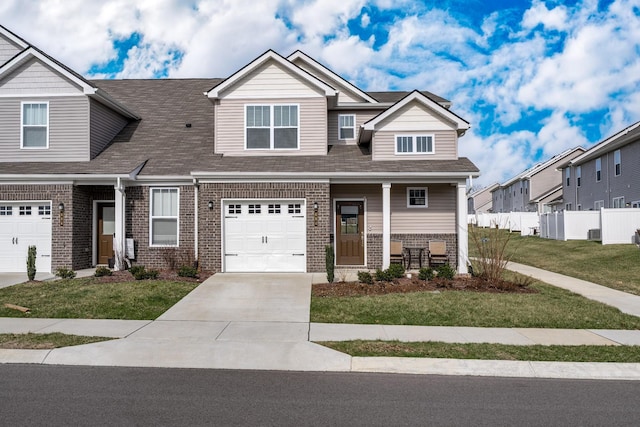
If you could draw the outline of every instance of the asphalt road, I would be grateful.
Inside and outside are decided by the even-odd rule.
[[[376,426],[427,425],[520,426],[534,425],[545,426],[640,426],[640,382],[487,378],[376,374],[274,372],[48,366],[34,365],[0,365],[0,421],[1,425],[94,426],[162,425],[183,426],[213,425],[292,426],[321,425]]]

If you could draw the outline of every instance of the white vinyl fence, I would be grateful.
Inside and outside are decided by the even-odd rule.
[[[507,229],[512,232],[516,231],[520,232],[522,236],[532,235],[539,225],[539,218],[537,213],[533,212],[512,212],[508,213],[480,213],[473,215],[469,215],[468,222],[469,224],[473,224],[484,228],[497,226],[501,229]]]
[[[540,218],[540,236],[544,238],[559,240],[600,240],[603,245],[610,244],[622,244],[635,243],[635,231],[640,228],[640,209],[631,209],[627,208],[617,209],[604,208],[599,211],[566,211],[543,214]]]

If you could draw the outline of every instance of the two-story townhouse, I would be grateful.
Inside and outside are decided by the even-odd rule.
[[[450,102],[427,92],[364,92],[300,51],[285,58],[270,50],[225,79],[88,80],[0,26],[0,140],[0,271],[24,271],[27,244],[37,244],[39,271],[60,267],[85,268],[114,259],[119,267],[125,256],[137,263],[163,268],[170,257],[196,260],[202,269],[229,272],[312,272],[325,270],[325,245],[333,244],[339,267],[372,268],[389,266],[391,240],[402,240],[406,246],[427,246],[429,240],[446,240],[450,263],[464,274],[467,268],[466,201],[466,178],[478,176],[478,169],[468,159],[458,156],[458,140],[470,125],[450,110]],[[7,261],[3,254],[16,254]]]
[[[559,166],[563,177],[563,198],[565,210],[597,210],[604,208],[640,207],[640,122],[638,122],[603,140],[579,156]]]
[[[499,187],[499,183],[494,183],[494,184],[472,192],[468,196],[468,213],[472,214],[479,213],[487,213],[494,212],[493,207],[493,198],[492,191]]]
[[[552,210],[556,199],[562,195],[562,177],[557,166],[586,152],[581,146],[566,150],[552,157],[543,162],[539,162],[491,190],[493,202],[501,211],[494,208],[494,212],[533,212],[544,213]]]

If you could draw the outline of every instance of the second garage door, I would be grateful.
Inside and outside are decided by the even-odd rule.
[[[229,272],[306,272],[306,221],[304,200],[229,200],[223,202],[224,216],[224,271]]]

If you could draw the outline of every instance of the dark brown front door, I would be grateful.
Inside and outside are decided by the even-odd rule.
[[[336,203],[336,265],[364,265],[364,202],[360,201],[341,201]]]
[[[101,203],[97,205],[97,213],[98,223],[97,228],[98,236],[98,255],[97,264],[108,264],[108,259],[113,257],[113,236],[115,232],[115,207],[114,203]]]

